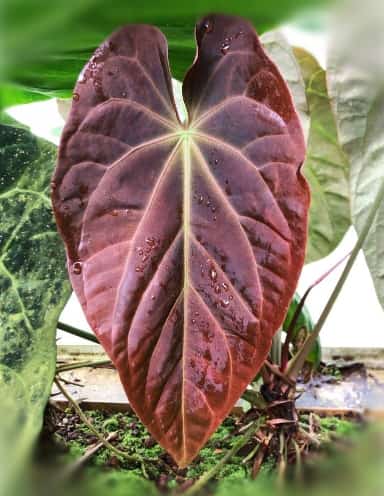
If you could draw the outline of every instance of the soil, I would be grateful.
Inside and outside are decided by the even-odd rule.
[[[224,456],[243,435],[250,423],[263,416],[263,424],[251,439],[231,458],[226,462],[204,488],[201,494],[219,496],[232,493],[227,487],[233,484],[246,487],[254,478],[258,484],[265,485],[260,494],[272,494],[264,489],[283,480],[290,484],[310,480],[313,476],[311,467],[318,466],[320,460],[329,460],[329,454],[339,450],[353,452],[360,442],[359,432],[365,431],[366,422],[357,407],[362,405],[351,401],[370,393],[376,403],[377,393],[383,394],[383,384],[375,379],[372,387],[369,382],[370,374],[360,362],[337,360],[328,364],[321,363],[317,373],[310,369],[302,377],[297,389],[296,406],[302,403],[298,414],[293,398],[273,397],[274,388],[265,390],[262,395],[264,403],[262,411],[255,406],[260,404],[260,379],[253,384],[253,393],[244,396],[232,413],[222,424],[190,466],[185,469],[179,469],[171,458],[155,441],[128,405],[124,404],[124,411],[117,411],[113,408],[95,407],[89,409],[92,402],[84,403],[85,413],[95,428],[117,448],[127,454],[141,457],[145,463],[128,461],[105,448],[71,408],[66,408],[54,392],[46,411],[44,425],[36,457],[36,468],[44,467],[43,479],[48,488],[47,473],[52,475],[51,482],[56,492],[57,480],[64,484],[76,482],[80,495],[139,496],[155,496],[161,493],[181,493],[191,487],[197,479],[217,465]],[[339,389],[343,393],[346,384],[348,394],[340,397],[348,400],[344,408],[323,408],[322,397],[318,398],[318,392]],[[78,370],[62,375],[67,389],[79,383]],[[99,444],[97,451],[91,454],[92,447]],[[70,494],[78,494],[71,490]]]
[[[105,473],[112,480],[134,481],[137,486],[133,495],[148,494],[176,490],[182,492],[204,473],[216,465],[225,452],[237,442],[242,431],[260,413],[255,409],[251,409],[245,414],[238,415],[234,414],[226,419],[201,452],[197,459],[186,469],[180,470],[169,456],[149,434],[133,412],[112,414],[105,411],[87,411],[86,415],[97,429],[106,436],[115,432],[112,443],[121,450],[151,460],[143,465],[136,463],[130,463],[110,452],[102,446],[75,475],[85,480],[94,478],[95,471]],[[97,439],[82,422],[80,418],[70,408],[63,411],[55,406],[49,405],[46,412],[44,426],[37,456],[38,465],[50,466],[53,473],[63,472],[81,458],[90,447],[98,443]],[[297,448],[300,452],[300,459],[311,461],[311,457],[323,455],[334,445],[346,439],[352,439],[354,434],[361,426],[361,419],[355,416],[347,417],[322,417],[311,414],[300,415],[299,421],[300,429],[308,433],[308,437],[301,434],[294,437],[296,445],[288,440],[293,440],[290,426],[286,426],[284,433],[287,441],[285,459],[287,464],[286,477],[294,477],[296,473],[294,467],[297,460]],[[267,480],[275,478],[281,469],[281,449],[279,432],[285,429],[283,425],[270,423],[259,430],[254,438],[223,466],[210,486],[211,490],[217,481],[225,482],[242,481],[257,476],[258,479]]]

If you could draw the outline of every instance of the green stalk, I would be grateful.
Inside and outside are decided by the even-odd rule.
[[[99,344],[99,342],[95,335],[92,334],[69,325],[61,322],[57,322],[57,328],[64,331],[76,336],[80,337],[93,342]]]
[[[99,440],[103,445],[117,456],[121,457],[129,462],[139,463],[143,462],[143,458],[138,455],[132,455],[120,450],[111,444],[93,425],[84,413],[77,402],[64,387],[57,376],[54,380],[57,387],[61,393],[67,400],[72,406],[82,421],[88,428]]]
[[[321,315],[312,332],[307,338],[302,347],[291,361],[287,369],[286,376],[293,381],[296,379],[322,328],[347,278],[360,250],[363,246],[384,196],[384,181],[383,181],[377,194],[361,232],[342,273]]]
[[[190,496],[195,494],[201,490],[221,469],[243,446],[245,446],[252,437],[259,429],[263,423],[265,419],[261,417],[254,422],[252,424],[242,437],[233,445],[219,461],[215,466],[203,474],[195,483],[195,484],[188,489],[184,492],[184,496]]]
[[[97,367],[106,365],[110,365],[112,364],[111,360],[99,360],[97,361],[84,361],[75,363],[59,365],[56,369],[56,373],[59,373],[69,371],[76,369],[90,367]]]
[[[281,329],[279,329],[274,336],[272,341],[272,345],[270,357],[271,357],[271,362],[276,365],[280,366],[281,359],[281,355],[282,343],[281,344],[282,333]]]
[[[292,318],[289,324],[284,344],[282,348],[281,357],[281,371],[284,372],[286,368],[288,362],[289,356],[289,345],[292,341],[296,325],[306,300],[312,289],[316,287],[319,284],[339,266],[343,262],[350,256],[351,252],[346,255],[323,274],[309,286],[300,300],[298,305]]]

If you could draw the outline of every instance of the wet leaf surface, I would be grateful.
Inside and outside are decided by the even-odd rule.
[[[199,54],[183,82],[183,93],[190,121],[184,126],[177,119],[168,64],[166,39],[156,28],[141,25],[123,27],[98,48],[80,76],[75,89],[70,117],[64,130],[52,192],[58,225],[66,244],[71,280],[91,325],[117,367],[131,404],[151,433],[183,467],[192,460],[256,374],[269,351],[273,335],[283,321],[304,260],[309,192],[300,170],[305,151],[303,135],[288,88],[277,69],[264,52],[250,23],[239,18],[219,15],[205,17],[195,28]]]

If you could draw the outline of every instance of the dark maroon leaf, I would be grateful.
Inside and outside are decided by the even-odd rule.
[[[109,38],[96,52],[76,84],[71,113],[61,143],[59,161],[53,182],[53,200],[58,226],[66,244],[71,280],[89,321],[118,370],[132,406],[155,438],[169,451],[181,467],[192,460],[229,411],[260,368],[269,351],[273,335],[283,320],[304,260],[309,196],[308,187],[300,172],[305,150],[301,128],[288,89],[275,66],[266,56],[251,25],[241,18],[213,15],[202,20],[197,27],[198,55],[185,80],[183,91],[190,118],[185,126],[178,121],[171,88],[166,41],[157,28],[141,25],[124,27]]]

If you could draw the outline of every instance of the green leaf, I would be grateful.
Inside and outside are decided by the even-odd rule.
[[[303,129],[306,140],[308,139],[309,125],[309,110],[306,96],[304,79],[292,48],[283,34],[278,31],[270,31],[262,35],[260,39],[269,56],[278,67],[288,85],[292,95]]]
[[[42,100],[49,98],[47,95],[29,90],[23,88],[16,85],[6,84],[0,84],[0,93],[1,107],[6,108],[12,105],[32,103],[32,102]]]
[[[50,391],[55,368],[55,336],[58,317],[70,294],[70,287],[66,273],[64,250],[56,232],[49,196],[50,179],[56,156],[56,147],[35,137],[25,129],[2,125],[0,129],[0,341],[0,463],[4,472],[1,482],[5,484],[4,475],[9,479],[15,476],[28,455],[42,425],[43,413]]]
[[[326,74],[314,57],[302,48],[295,48],[294,52],[300,65],[306,88],[307,99],[310,112],[310,128],[307,152],[307,157],[304,163],[303,172],[311,187],[311,202],[309,228],[309,236],[307,248],[306,263],[311,262],[324,257],[336,248],[350,225],[349,180],[349,162],[338,140],[336,124],[326,86]]]
[[[384,35],[382,27],[384,23],[384,9],[375,9],[376,2],[368,0],[362,4],[354,0],[340,8],[334,20],[334,27],[329,46],[327,78],[331,98],[337,121],[340,140],[350,160],[350,188],[352,221],[359,235],[383,180],[384,154],[384,68],[381,62],[384,58]],[[382,203],[367,237],[363,249],[379,300],[384,308],[384,203]],[[358,23],[351,20],[351,11],[355,19],[359,19]]]
[[[112,7],[103,0],[57,0],[48,4],[45,0],[4,0],[2,5],[4,13],[2,27],[2,52],[4,56],[0,58],[0,74],[5,74],[7,80],[28,89],[60,97],[69,97],[81,68],[101,41],[120,26],[129,23],[146,23],[158,26],[168,39],[170,59],[173,77],[183,79],[184,73],[191,64],[195,55],[194,26],[197,19],[210,12],[218,12],[238,14],[250,19],[260,33],[285,20],[304,7],[324,5],[331,2],[324,0],[274,0],[253,2],[248,0],[238,0],[232,4],[225,0],[196,0],[189,2],[177,0],[145,0],[115,0]]]
[[[314,328],[314,324],[308,309],[304,304],[294,328],[292,343],[295,349],[298,349],[303,340],[308,334],[312,332]],[[308,355],[306,361],[316,368],[320,365],[322,355],[321,350],[320,340],[318,337],[311,351]],[[287,331],[301,299],[300,294],[295,293],[288,310],[283,326],[283,330]]]

